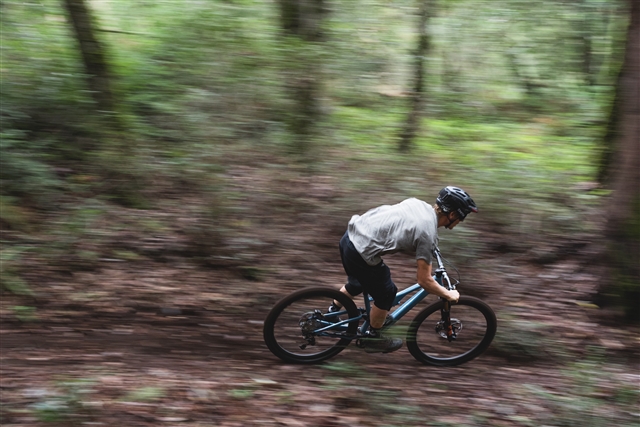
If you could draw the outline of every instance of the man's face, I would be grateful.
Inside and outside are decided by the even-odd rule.
[[[445,226],[445,228],[450,229],[452,229],[462,221],[459,216],[457,212],[451,212],[447,215],[448,221],[449,219],[449,224]]]

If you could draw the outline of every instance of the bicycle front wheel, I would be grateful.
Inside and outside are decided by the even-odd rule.
[[[494,338],[497,327],[497,320],[494,312],[486,303],[474,297],[462,296],[457,303],[450,305],[450,317],[451,325],[455,334],[455,339],[448,340],[441,312],[445,302],[441,300],[427,307],[418,314],[411,324],[407,336],[407,347],[414,358],[425,364],[437,366],[455,366],[471,360],[483,353],[488,347]]]
[[[345,348],[355,336],[359,321],[359,310],[351,299],[337,290],[320,287],[301,289],[286,297],[275,305],[265,320],[263,333],[265,342],[270,351],[275,355],[286,362],[299,363],[316,363],[335,356]],[[343,308],[338,314],[326,312],[334,299],[340,302]],[[355,319],[338,326],[332,327],[331,325],[347,319]]]

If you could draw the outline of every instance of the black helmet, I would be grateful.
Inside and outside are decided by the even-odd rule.
[[[436,201],[437,204],[444,213],[457,212],[461,221],[471,212],[479,212],[473,200],[467,192],[457,187],[447,186],[440,191]]]

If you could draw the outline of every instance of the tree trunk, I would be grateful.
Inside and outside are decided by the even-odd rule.
[[[112,116],[115,111],[115,104],[112,92],[109,71],[104,48],[95,36],[96,31],[91,14],[84,0],[64,0],[64,5],[67,11],[73,27],[80,50],[89,88],[98,110]]]
[[[596,180],[601,183],[607,185],[611,183],[611,175],[615,168],[613,164],[614,153],[616,144],[619,124],[619,113],[621,98],[620,92],[622,88],[620,84],[623,67],[617,68],[615,64],[624,62],[626,52],[624,52],[624,41],[628,39],[612,35],[609,29],[608,34],[611,40],[611,55],[606,59],[607,65],[601,65],[609,69],[601,84],[615,84],[614,98],[611,103],[607,123],[605,134],[600,148],[600,152],[598,162],[598,172]],[[607,23],[613,19],[609,16],[615,12],[609,11],[607,18]],[[621,14],[629,14],[628,8],[624,8],[624,11],[617,12]]]
[[[589,34],[585,34],[581,36],[582,40],[582,70],[585,77],[586,83],[590,86],[595,85],[596,81],[596,73],[594,69],[592,47],[592,36]]]
[[[305,63],[289,73],[287,85],[291,93],[295,107],[290,113],[289,126],[296,139],[294,150],[300,153],[305,152],[308,148],[312,138],[314,125],[320,121],[321,109],[320,102],[321,80],[320,64],[314,59],[296,57],[296,53],[293,53],[293,61]],[[317,43],[324,41],[324,34],[322,30],[322,23],[327,13],[326,0],[279,0],[281,24],[285,35],[298,38],[309,43]]]
[[[405,152],[410,150],[413,145],[413,142],[419,130],[424,102],[425,90],[424,84],[425,64],[425,58],[428,52],[429,44],[427,29],[429,2],[428,0],[422,0],[420,5],[418,33],[419,35],[418,44],[414,59],[414,85],[410,100],[410,109],[403,130],[400,135],[399,150]]]
[[[300,37],[306,41],[322,41],[323,37],[322,27],[322,23],[327,10],[324,0],[279,0],[281,16],[282,27],[286,33]]]
[[[606,131],[601,145],[600,150],[597,181],[601,183],[610,183],[612,172],[616,169],[613,164],[614,152],[618,137],[617,138],[619,123],[619,113],[621,96],[620,92],[622,89],[620,85],[622,71],[621,69],[616,82],[616,86],[614,96],[608,118]]]
[[[611,268],[610,280],[604,281],[598,293],[605,303],[615,303],[623,306],[628,317],[640,320],[640,139],[640,2],[632,0],[630,21],[624,61],[617,85],[618,105],[614,138],[615,142],[610,174],[613,193],[607,208],[607,221],[605,233],[608,243],[608,263]]]

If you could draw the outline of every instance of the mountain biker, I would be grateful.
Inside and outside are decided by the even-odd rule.
[[[397,288],[391,279],[390,270],[380,256],[401,252],[415,254],[417,262],[417,281],[428,292],[453,302],[460,298],[457,290],[448,290],[437,283],[432,276],[432,253],[437,243],[438,235],[437,228],[442,227],[452,229],[466,218],[470,212],[478,212],[477,207],[468,193],[458,187],[448,186],[440,191],[433,206],[415,198],[411,198],[394,205],[385,205],[374,208],[361,215],[354,215],[349,222],[347,230],[340,241],[340,250],[343,267],[349,279],[340,291],[352,298],[365,291],[375,300],[370,312],[370,328],[361,342],[366,352],[373,353],[378,352],[387,353],[395,351],[402,347],[402,339],[385,336],[382,332],[385,321],[397,293]],[[332,313],[341,309],[340,304],[334,300],[329,309]]]

